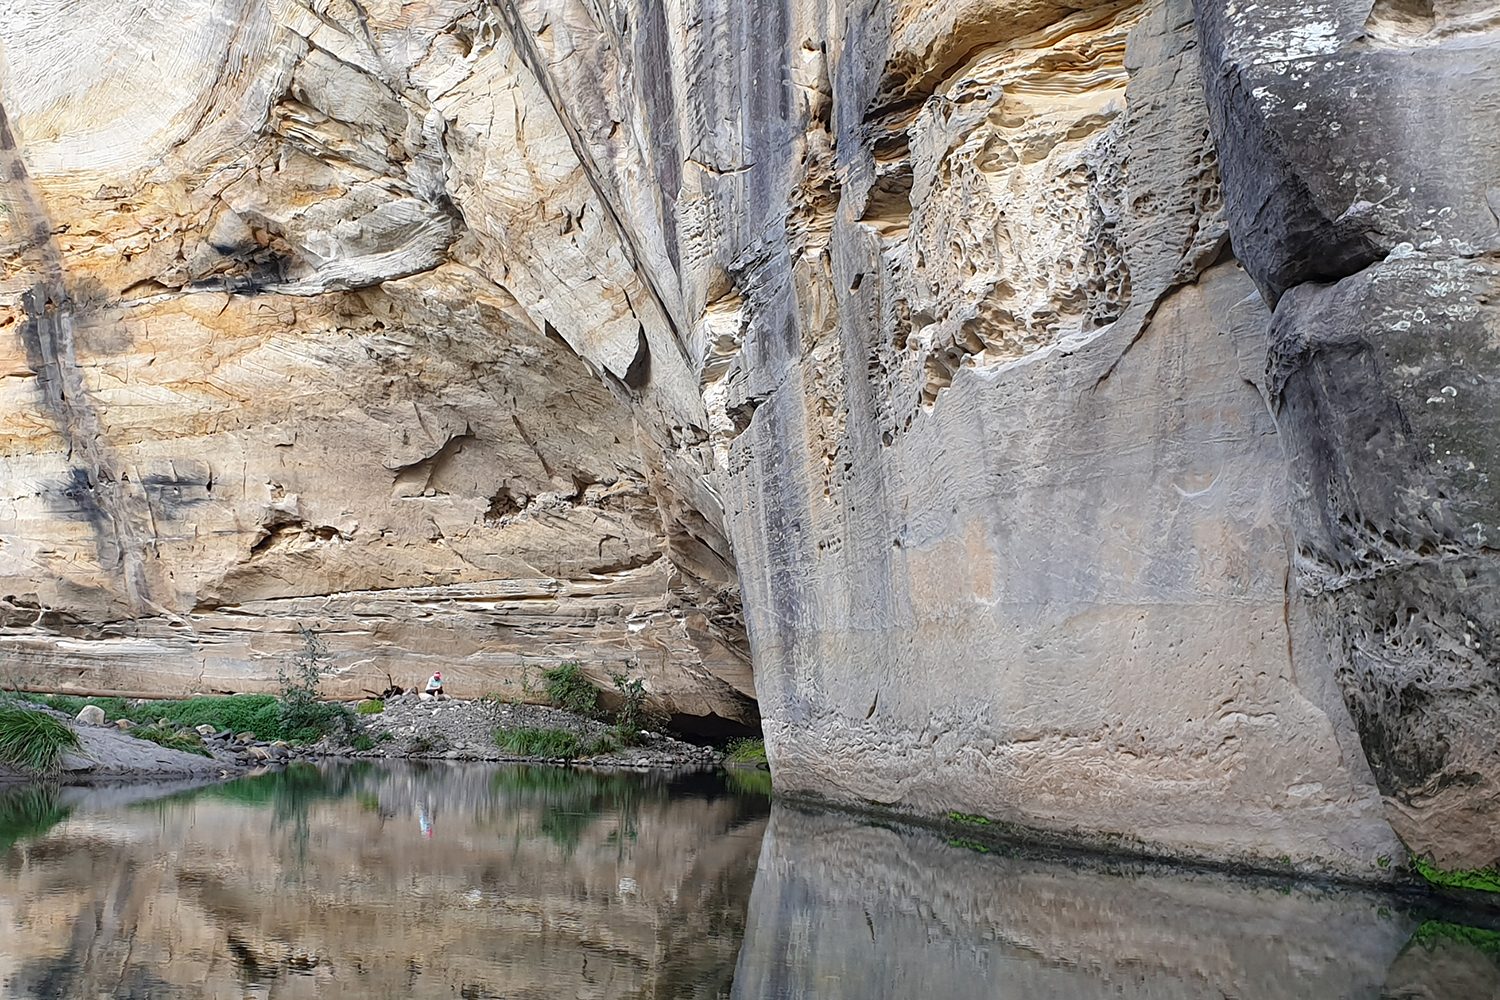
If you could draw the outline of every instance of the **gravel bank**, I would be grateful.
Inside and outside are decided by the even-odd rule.
[[[360,751],[336,746],[327,741],[299,752],[306,755],[365,758],[440,759],[479,761],[556,761],[562,758],[529,757],[508,752],[497,747],[494,737],[497,728],[562,729],[587,742],[607,736],[612,731],[609,725],[549,707],[460,700],[424,701],[414,694],[387,699],[383,713],[358,717],[358,731],[375,742],[372,750]],[[713,766],[722,763],[722,754],[711,748],[694,745],[663,734],[654,733],[642,738],[643,744],[585,758],[589,764],[650,768],[660,767]]]

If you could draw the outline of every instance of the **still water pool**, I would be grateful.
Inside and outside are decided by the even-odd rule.
[[[1366,893],[1116,864],[1066,865],[1036,857],[987,854],[931,834],[771,802],[756,775],[652,775],[512,766],[340,765],[292,769],[209,788],[0,789],[0,998],[431,998],[735,1000],[1090,1000],[1108,998],[1416,998],[1472,1000],[1500,997],[1500,935]]]

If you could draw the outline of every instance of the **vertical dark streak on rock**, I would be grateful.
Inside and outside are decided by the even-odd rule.
[[[515,5],[514,0],[503,0],[497,6],[503,24],[518,55],[530,71],[559,119],[587,179],[607,217],[620,238],[620,244],[631,266],[652,298],[669,330],[685,364],[691,366],[693,362],[687,341],[655,280],[643,263],[645,256],[641,251],[634,233],[626,224],[599,178],[600,172],[550,73]]]
[[[677,198],[682,184],[682,159],[678,144],[677,126],[679,114],[672,85],[672,71],[668,53],[668,33],[663,2],[646,4],[647,21],[638,32],[636,76],[639,80],[647,113],[647,122],[653,144],[653,155],[666,251],[674,269],[680,270],[681,264],[675,219]]]
[[[74,335],[78,317],[76,306],[66,286],[62,255],[52,235],[52,226],[42,203],[33,188],[5,108],[0,105],[0,161],[9,160],[6,173],[11,179],[1,190],[13,227],[23,235],[24,252],[38,279],[22,296],[25,319],[20,331],[30,368],[36,373],[41,403],[65,442],[70,469],[63,483],[56,485],[52,499],[65,513],[85,520],[92,528],[101,570],[118,576],[132,611],[151,603],[143,561],[144,534],[134,529],[130,499],[114,473],[97,408],[86,387],[76,355]]]

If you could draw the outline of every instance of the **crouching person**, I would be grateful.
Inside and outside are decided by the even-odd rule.
[[[420,696],[422,701],[439,700],[447,700],[441,673],[436,671],[428,680],[425,691]]]

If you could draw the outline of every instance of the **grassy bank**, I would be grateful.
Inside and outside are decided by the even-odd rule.
[[[263,741],[283,740],[299,743],[313,742],[341,727],[349,712],[343,705],[324,703],[286,703],[271,695],[254,694],[216,697],[200,697],[177,701],[128,702],[118,698],[84,698],[67,695],[23,695],[25,699],[74,717],[88,704],[103,709],[108,724],[124,719],[147,728],[148,732],[133,731],[136,735],[168,746],[152,736],[178,729],[191,730],[203,725],[236,733],[252,733]],[[197,750],[174,744],[175,749]]]

